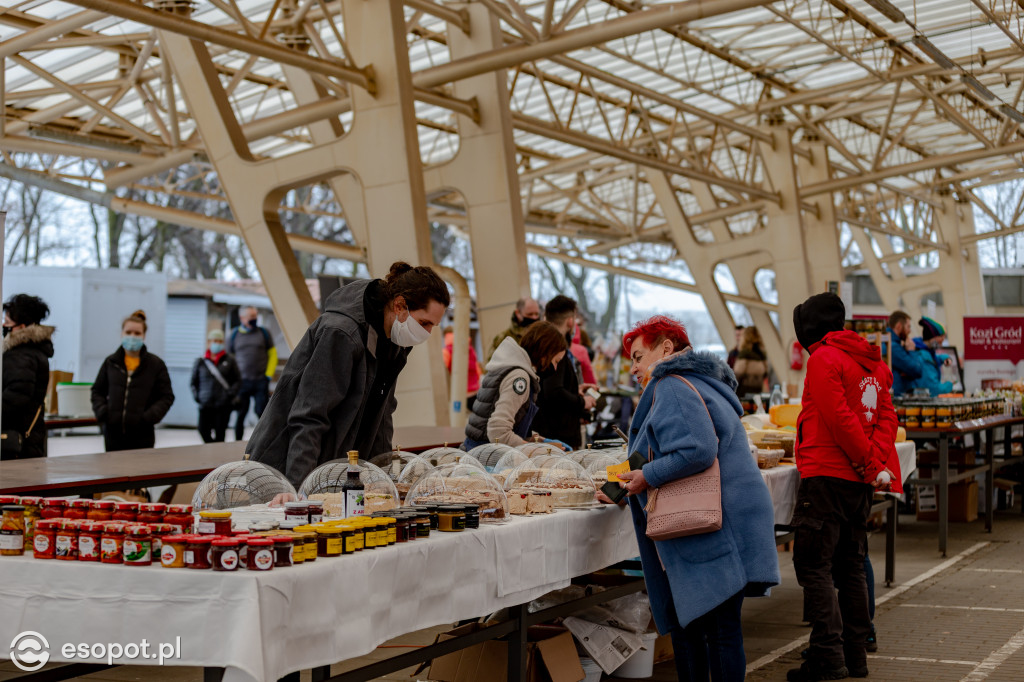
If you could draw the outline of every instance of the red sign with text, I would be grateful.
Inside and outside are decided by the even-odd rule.
[[[964,337],[965,341],[964,356],[965,360],[1009,360],[1016,363],[1024,359],[1024,316],[1016,317],[964,317]]]

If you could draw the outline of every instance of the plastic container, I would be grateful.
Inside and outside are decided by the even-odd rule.
[[[57,387],[57,402],[62,417],[93,417],[91,398],[92,383],[82,382],[58,382]]]
[[[612,672],[613,677],[636,679],[648,678],[653,675],[654,657],[654,644],[658,636],[657,632],[647,632],[639,634],[643,644],[643,648],[636,652],[621,665]]]
[[[592,658],[586,657],[580,657],[580,663],[585,674],[584,682],[600,682],[603,672],[600,666]]]

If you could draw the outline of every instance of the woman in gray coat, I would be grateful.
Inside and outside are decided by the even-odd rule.
[[[262,462],[281,471],[296,488],[317,465],[343,457],[351,449],[363,454],[384,452],[392,449],[392,414],[396,408],[395,385],[412,347],[425,341],[440,322],[451,300],[444,281],[430,268],[397,261],[384,279],[356,281],[335,291],[325,301],[323,314],[311,325],[290,356],[275,391],[245,448],[253,461]]]

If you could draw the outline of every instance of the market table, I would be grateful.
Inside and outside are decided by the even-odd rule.
[[[58,457],[6,461],[0,462],[0,494],[89,495],[99,492],[192,482],[201,480],[216,467],[242,458],[246,442],[242,441],[189,446],[146,449]],[[397,427],[392,441],[407,451],[417,452],[448,443],[461,443],[461,430],[448,427]]]
[[[987,495],[991,495],[995,470],[1011,464],[1024,461],[1024,456],[1011,457],[1012,426],[1024,424],[1024,416],[1012,416],[999,415],[979,419],[957,422],[951,428],[917,429],[907,429],[907,438],[916,441],[938,441],[938,478],[918,479],[918,484],[936,486],[939,533],[939,552],[946,557],[948,535],[949,485],[958,481],[972,478],[982,471],[985,475]],[[985,433],[984,464],[949,474],[949,441],[974,433]],[[994,457],[995,434],[997,430],[1003,431],[1004,458],[997,462]],[[985,525],[986,531],[991,532],[994,518],[993,504],[990,497],[986,502]]]

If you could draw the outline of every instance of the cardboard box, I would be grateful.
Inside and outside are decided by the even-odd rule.
[[[654,663],[656,664],[674,659],[674,652],[671,640],[671,636],[668,633],[660,636],[655,640],[654,649]]]
[[[948,497],[949,507],[947,518],[951,522],[967,522],[974,521],[978,516],[978,485],[976,480],[968,480],[950,484]],[[917,498],[917,519],[924,521],[938,521],[937,500],[937,494],[935,486],[917,486],[916,490]]]
[[[57,391],[57,383],[68,382],[73,381],[73,373],[57,370],[50,370],[44,410],[45,414],[59,414],[59,409]]]
[[[585,677],[571,634],[567,629],[556,626],[535,626],[528,629],[527,666],[527,681],[532,682],[581,682]],[[431,662],[428,679],[439,682],[507,682],[508,647],[506,641],[492,640],[435,659]],[[435,641],[444,641],[482,629],[484,625],[472,623],[438,635]]]

